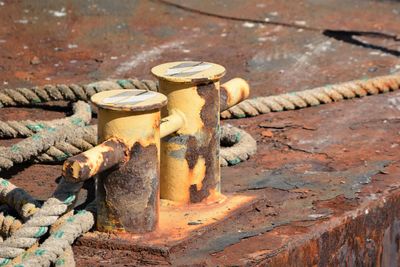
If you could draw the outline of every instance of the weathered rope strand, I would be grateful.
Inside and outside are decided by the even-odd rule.
[[[48,228],[56,222],[60,216],[62,216],[74,202],[76,197],[76,193],[81,189],[83,183],[69,183],[62,179],[54,194],[54,196],[48,199],[39,210],[35,212],[27,222],[13,234],[2,243],[0,243],[0,266],[6,265],[13,259],[25,252],[25,250],[33,246],[38,240],[41,237],[48,232]]]
[[[245,131],[233,126],[229,125],[223,125],[221,128],[221,145],[225,145],[225,147],[221,147],[220,152],[220,165],[222,166],[235,165],[241,162],[245,161],[256,153],[257,148],[257,144],[255,139],[249,134]]]
[[[227,110],[221,113],[221,118],[225,119],[234,118],[242,118],[248,116],[255,116],[266,113],[297,109],[329,103],[357,97],[362,97],[397,90],[400,88],[400,74],[397,74],[382,76],[369,79],[357,80],[334,85],[329,85],[308,90],[283,94],[275,96],[258,97],[246,100]]]
[[[69,157],[80,153],[89,149],[93,147],[97,144],[97,130],[96,126],[87,126],[85,127],[81,127],[77,135],[67,137],[64,141],[57,142],[54,146],[51,147],[42,154],[35,158],[35,162],[54,162],[63,161]]]
[[[77,139],[81,139],[82,137],[87,135],[88,131],[90,131],[89,127],[82,127],[75,125],[71,124],[71,125],[54,128],[43,129],[40,133],[37,133],[30,137],[10,147],[0,147],[0,171],[11,168],[15,164],[24,162],[36,158],[36,157],[49,149],[57,143]]]
[[[64,118],[50,121],[29,121],[31,120],[23,121],[0,121],[0,138],[11,138],[32,136],[32,135],[41,131],[45,129],[72,124],[79,126],[84,126],[90,123],[91,117],[91,110],[90,105],[83,101],[79,101],[73,104],[73,110],[74,114],[68,118]]]
[[[70,85],[61,84],[55,85],[47,85],[40,87],[9,89],[4,89],[0,90],[0,107],[36,104],[51,101],[58,101],[62,100],[69,101],[77,101],[79,100],[88,101],[93,94],[106,90],[125,89],[139,89],[157,91],[158,87],[156,83],[150,80],[126,79],[121,80],[112,80],[95,82],[85,85],[70,84]]]
[[[7,180],[0,178],[0,202],[5,203],[12,208],[21,216],[23,220],[25,220],[32,216],[36,211],[38,207],[40,207],[39,203],[23,189],[17,187]]]
[[[25,267],[47,267],[54,262],[56,266],[61,266],[65,264],[65,260],[61,257],[70,247],[75,240],[77,238],[88,231],[93,227],[95,219],[94,210],[95,203],[91,203],[85,210],[79,211],[74,215],[69,218],[60,226],[58,230],[53,233],[33,252],[31,256],[26,257],[22,262],[21,265]]]
[[[0,242],[3,242],[3,238],[7,238],[10,236],[17,230],[22,226],[22,222],[18,219],[13,216],[9,215],[9,214],[12,209],[6,204],[2,204],[0,207],[0,233],[1,239],[0,237]]]

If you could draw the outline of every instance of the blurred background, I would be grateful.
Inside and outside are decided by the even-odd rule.
[[[253,88],[253,95],[263,95],[298,90],[325,84],[400,71],[400,43],[397,38],[400,34],[400,1],[346,0],[300,0],[292,1],[270,0],[266,1],[248,0],[203,1],[199,0],[120,0],[116,1],[102,0],[56,0],[50,1],[0,0],[0,87],[14,88],[19,86],[42,85],[48,83],[82,83],[100,79],[128,77],[151,78],[149,68],[163,62],[181,60],[198,60],[215,62],[224,65],[228,70],[226,79],[239,75],[249,80]]]

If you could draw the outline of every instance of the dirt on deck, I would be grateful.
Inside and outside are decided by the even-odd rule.
[[[129,0],[113,1],[27,1],[0,0],[0,87],[11,88],[58,83],[82,83],[110,78],[138,77],[155,79],[150,75],[151,67],[164,62],[180,60],[199,60],[219,63],[227,68],[226,80],[238,76],[249,80],[253,97],[302,90],[328,84],[398,72],[400,68],[400,2],[363,0],[238,1]],[[343,264],[351,266],[394,266],[400,264],[398,241],[400,233],[400,157],[400,92],[391,92],[386,94],[350,100],[299,110],[267,114],[251,118],[224,121],[249,131],[258,143],[258,153],[245,163],[222,169],[222,189],[224,193],[240,193],[256,196],[259,200],[250,208],[217,225],[198,232],[198,236],[154,258],[141,251],[118,250],[114,253],[106,248],[91,250],[84,246],[74,246],[78,266],[125,266],[145,264],[202,265],[254,265],[267,263],[273,266],[329,266]],[[47,199],[54,190],[61,172],[61,165],[21,164],[1,175],[40,199]],[[66,116],[70,110],[65,103],[49,103],[40,107],[1,108],[0,120],[53,119]],[[8,146],[20,140],[0,140],[0,145]]]

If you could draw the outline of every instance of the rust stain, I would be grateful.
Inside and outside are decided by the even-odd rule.
[[[63,166],[63,174],[66,179],[70,181],[83,181],[88,179],[92,177],[96,174],[103,171],[108,169],[125,161],[128,159],[129,150],[126,144],[122,141],[117,138],[112,138],[93,148],[80,154],[70,158],[66,160]]]
[[[102,231],[109,232],[127,231],[131,233],[142,233],[152,231],[156,228],[158,220],[159,179],[158,147],[154,144],[144,147],[139,143],[135,143],[130,153],[130,159],[125,163],[120,164],[117,168],[101,173],[98,179],[98,205],[99,209],[97,223],[98,229]]]
[[[201,110],[200,116],[203,122],[204,126],[202,130],[201,135],[196,137],[190,136],[187,144],[186,159],[189,165],[189,169],[192,170],[197,163],[200,155],[205,160],[205,175],[203,181],[201,182],[202,187],[198,188],[196,184],[191,184],[189,189],[190,193],[190,199],[191,203],[197,203],[207,199],[212,191],[219,187],[220,180],[219,163],[219,153],[218,149],[219,145],[219,134],[217,130],[219,123],[219,101],[215,101],[219,99],[219,90],[214,83],[203,85],[197,85],[197,93],[206,101]]]

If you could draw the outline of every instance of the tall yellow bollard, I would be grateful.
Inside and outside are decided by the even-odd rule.
[[[205,62],[173,62],[157,66],[152,69],[152,73],[158,78],[160,91],[168,97],[168,105],[162,109],[163,117],[177,110],[184,114],[186,121],[176,132],[161,139],[161,198],[183,203],[213,202],[220,201],[223,197],[220,190],[219,137],[220,91],[220,79],[225,73],[225,68],[216,64]]]
[[[157,227],[159,212],[160,124],[161,117],[160,108],[165,105],[167,100],[165,96],[159,93],[141,90],[115,90],[98,93],[94,95],[91,100],[99,108],[98,117],[98,138],[101,145],[69,159],[64,163],[63,173],[68,181],[81,181],[89,178],[98,173],[97,184],[97,230],[105,232],[120,232],[141,233],[153,231]]]

